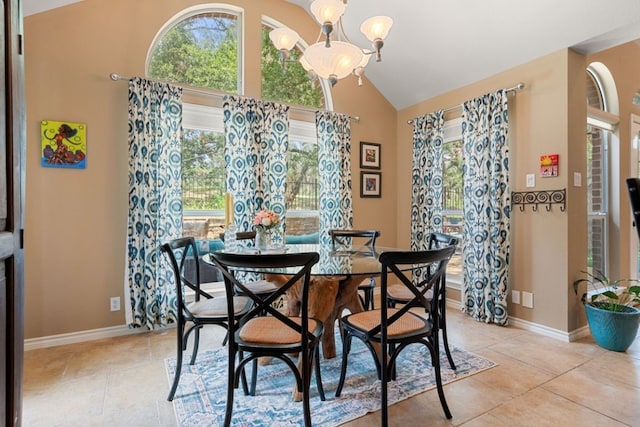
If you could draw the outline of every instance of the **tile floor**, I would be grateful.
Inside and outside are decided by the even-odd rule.
[[[445,420],[435,390],[424,393],[392,406],[390,412],[390,426],[456,426],[475,427],[554,426],[640,426],[640,338],[625,354],[602,350],[590,338],[572,343],[566,343],[513,327],[501,327],[478,323],[450,308],[448,315],[451,343],[495,361],[499,366],[445,386],[445,391],[453,416],[452,420]],[[164,359],[175,355],[175,329],[29,351],[25,355],[23,426],[172,426],[176,424],[172,403],[165,401],[169,386],[164,367]],[[209,328],[201,343],[202,350],[220,345],[223,331],[217,328]],[[346,424],[352,427],[379,425],[379,413],[374,413]]]

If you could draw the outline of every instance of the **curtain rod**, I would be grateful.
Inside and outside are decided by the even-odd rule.
[[[512,92],[516,92],[524,88],[525,84],[521,82],[514,86],[506,89],[505,90],[507,93]],[[455,110],[461,108],[461,105],[458,105],[454,106],[448,107],[442,110],[444,113]],[[410,125],[414,123],[415,119],[407,120],[407,124],[411,124]]]
[[[228,95],[232,95],[243,96],[241,95],[213,90],[214,89],[208,90],[198,89],[187,86],[179,86],[185,91],[193,93],[202,94],[210,96],[217,96],[222,97]],[[294,110],[312,113],[319,111],[329,111],[325,110],[313,109],[309,107],[295,105],[283,104]],[[131,80],[133,78],[122,76],[116,73],[111,73],[110,76],[111,80],[116,81],[124,80],[127,81]],[[350,119],[357,123],[361,122],[360,121],[360,116],[355,116],[347,115]]]

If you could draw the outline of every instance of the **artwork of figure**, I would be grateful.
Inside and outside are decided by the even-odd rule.
[[[82,169],[86,168],[86,125],[78,123],[42,120],[41,125],[41,141],[42,151],[41,164],[46,167],[67,168],[71,168]]]

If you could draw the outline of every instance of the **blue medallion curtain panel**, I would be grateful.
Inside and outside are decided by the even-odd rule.
[[[182,235],[181,144],[182,122],[182,89],[168,84],[137,78],[129,81],[129,133],[128,137],[129,155],[129,203],[127,237],[127,252],[125,292],[131,298],[126,306],[127,323],[132,327],[145,327],[152,330],[156,326],[164,326],[176,321],[176,297],[171,268],[160,252],[160,245]]]
[[[464,311],[479,321],[504,325],[508,323],[507,303],[510,241],[510,197],[509,174],[508,111],[507,91],[501,90],[496,92],[465,102],[462,109],[463,179],[464,209],[463,248],[463,274],[464,280],[462,300]]]
[[[411,232],[411,251],[428,250],[428,238],[430,232],[442,232],[443,180],[443,150],[444,128],[444,110],[414,118],[412,175]],[[415,269],[414,274],[414,281],[418,283],[424,280],[427,273],[427,269]]]
[[[412,178],[411,229],[411,251],[424,250],[428,248],[428,236],[430,232],[442,232],[443,182],[443,150],[444,128],[444,111],[440,110],[436,112],[419,117],[414,120],[413,147]]]
[[[285,198],[287,186],[287,159],[289,124],[289,106],[255,99],[229,95],[224,97],[223,106],[225,133],[225,142],[226,186],[233,199],[234,219],[239,231],[253,231],[253,218],[260,209],[269,209],[280,215],[282,222],[281,227],[285,228],[286,214]]]
[[[351,143],[350,120],[348,115],[325,111],[317,111],[316,116],[316,127],[318,146],[318,154],[320,189],[319,204],[319,244],[328,246],[332,244],[329,229],[351,229],[353,224],[351,161]]]

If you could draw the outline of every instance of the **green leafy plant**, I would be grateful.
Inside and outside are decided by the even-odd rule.
[[[580,298],[583,304],[591,304],[605,310],[617,312],[624,311],[624,306],[630,306],[640,303],[640,285],[621,286],[624,284],[638,283],[640,280],[636,279],[623,279],[611,280],[599,270],[595,269],[593,273],[586,271],[580,271],[587,276],[573,282],[573,289],[578,296],[580,287],[584,282],[586,289]],[[590,287],[594,290],[588,298],[588,292]]]

